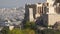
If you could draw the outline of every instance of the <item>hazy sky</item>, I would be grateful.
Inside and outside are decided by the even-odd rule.
[[[0,8],[9,8],[16,7],[19,6],[17,7],[23,6],[27,3],[33,3],[44,2],[46,0],[0,0]]]

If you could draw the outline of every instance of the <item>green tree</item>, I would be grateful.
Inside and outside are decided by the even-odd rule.
[[[60,34],[60,31],[55,30],[51,29],[45,29],[47,30],[42,30],[41,33],[44,34]]]
[[[23,31],[18,28],[12,29],[14,30],[9,30],[9,28],[8,27],[4,27],[1,32],[3,34],[24,34],[21,32]]]
[[[28,28],[24,29],[15,28],[12,30],[8,30],[10,29],[6,27],[2,29],[4,30],[1,31],[2,34],[35,34],[35,31]]]
[[[9,28],[8,27],[4,27],[1,32],[3,34],[9,34],[10,32]]]
[[[36,27],[36,26],[35,22],[31,22],[27,21],[24,26],[24,28],[26,28],[35,29]]]

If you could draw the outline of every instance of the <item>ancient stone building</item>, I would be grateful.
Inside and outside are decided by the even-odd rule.
[[[37,21],[35,20],[43,14],[43,4],[42,3],[38,3],[36,4],[26,4],[25,7],[25,20],[32,22],[30,21]]]
[[[58,1],[54,0],[47,0],[47,3],[49,3],[48,7],[49,9],[47,13],[43,15],[43,22],[46,26],[46,24],[50,26],[50,25],[54,25],[56,22],[60,21],[60,3]],[[54,5],[54,4],[56,1],[57,3]]]

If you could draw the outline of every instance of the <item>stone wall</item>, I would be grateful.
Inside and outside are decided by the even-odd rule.
[[[53,25],[57,22],[60,21],[60,14],[48,14],[48,25]]]

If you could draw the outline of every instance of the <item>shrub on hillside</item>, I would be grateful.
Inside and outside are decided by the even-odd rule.
[[[15,28],[12,30],[11,31],[7,28],[2,28],[4,29],[0,32],[3,34],[35,34],[35,31],[30,29],[26,29],[20,30],[19,28]]]
[[[36,24],[33,22],[31,22],[27,21],[24,26],[24,28],[36,29],[34,28],[36,28]]]
[[[42,30],[41,33],[44,34],[60,34],[60,31],[55,30],[51,29],[45,29],[47,30]]]

